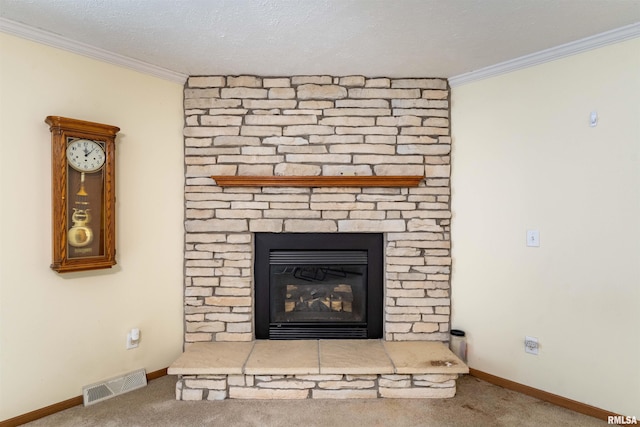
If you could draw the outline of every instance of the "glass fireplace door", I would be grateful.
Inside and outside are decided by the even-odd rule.
[[[297,325],[303,327],[326,327],[350,325],[355,326],[366,324],[367,282],[367,251],[310,251],[272,251],[270,255],[270,327],[277,329],[285,325],[290,328]]]
[[[270,317],[272,323],[311,322],[366,322],[366,316],[365,306],[366,300],[366,266],[354,264],[283,264],[285,265],[270,265],[271,285],[271,310]]]

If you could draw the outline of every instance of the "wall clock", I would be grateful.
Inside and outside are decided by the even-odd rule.
[[[52,261],[51,268],[60,273],[108,268],[116,264],[115,255],[115,138],[119,128],[114,126],[55,116],[48,116],[44,121],[50,125],[52,149]]]

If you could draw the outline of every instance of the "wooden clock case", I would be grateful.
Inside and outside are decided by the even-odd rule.
[[[61,273],[110,268],[116,264],[115,255],[115,138],[119,127],[56,116],[48,116],[44,121],[50,125],[52,149],[52,259],[51,269]],[[70,165],[67,159],[67,147],[69,143],[79,139],[94,141],[104,150],[105,160],[101,168],[95,171],[81,172]],[[84,236],[84,240],[77,237]]]

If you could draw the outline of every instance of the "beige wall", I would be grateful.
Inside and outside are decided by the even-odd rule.
[[[452,198],[453,222],[452,327],[467,330],[469,343],[469,364],[473,368],[604,409],[631,416],[640,413],[640,229],[640,39],[635,39],[523,70],[457,87],[452,90],[452,129],[453,135]],[[540,354],[535,356],[524,353],[525,334],[539,338]],[[538,249],[525,247],[526,229],[539,229],[541,245]],[[597,110],[600,120],[597,128],[588,127],[590,111]]]
[[[149,372],[167,367],[182,351],[182,277],[183,215],[182,86],[149,76],[0,33],[0,200],[1,204],[0,279],[0,420],[21,414],[80,395],[82,386],[143,367]],[[58,115],[115,125],[122,129],[117,140],[117,266],[110,270],[60,275],[51,270],[51,200],[50,133],[44,120],[47,115]],[[126,332],[133,327],[141,328],[142,340],[139,349],[125,350]]]

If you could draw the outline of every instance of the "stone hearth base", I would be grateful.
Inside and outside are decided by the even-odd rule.
[[[457,374],[427,374],[423,375],[317,375],[261,376],[228,375],[212,376],[182,376],[176,386],[176,400],[223,400],[227,398],[236,399],[305,399],[309,398],[320,399],[391,398],[449,398],[455,396]]]
[[[455,395],[458,374],[468,373],[468,367],[440,342],[391,342],[375,340],[305,340],[301,341],[268,341],[199,343],[190,345],[182,356],[170,366],[168,373],[180,376],[176,386],[176,400],[266,399],[301,399],[312,398],[329,399],[362,398],[449,398]]]

